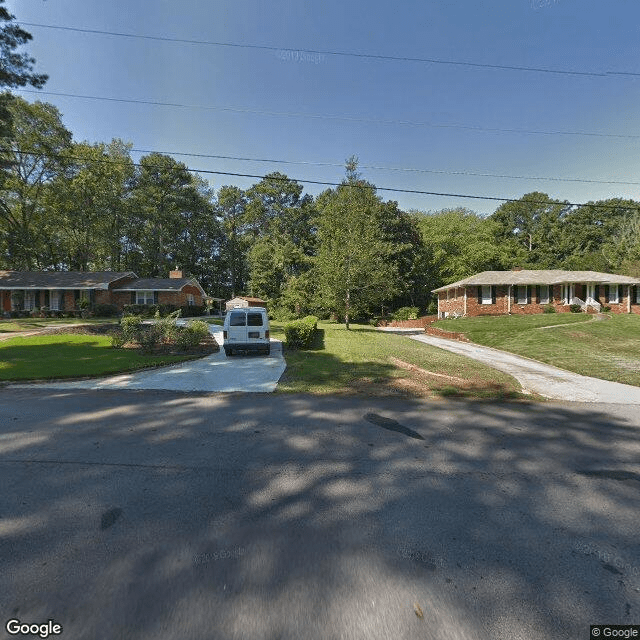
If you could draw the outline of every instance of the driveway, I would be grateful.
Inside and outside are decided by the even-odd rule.
[[[412,339],[474,359],[511,375],[519,381],[525,391],[534,392],[547,398],[560,400],[595,403],[630,404],[640,404],[640,387],[607,381],[574,373],[530,359],[488,347],[430,336],[422,333],[418,335],[407,335]]]
[[[31,387],[35,386],[59,389],[129,389],[168,390],[192,392],[273,392],[286,366],[283,356],[281,341],[271,339],[271,356],[259,356],[255,355],[226,357],[222,347],[219,352],[203,358],[186,362],[173,366],[89,380],[16,385],[12,387]],[[217,326],[211,326],[210,331],[220,346],[223,344],[222,329]]]

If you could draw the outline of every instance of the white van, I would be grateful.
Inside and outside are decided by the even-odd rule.
[[[263,307],[249,307],[247,308],[236,308],[228,311],[225,317],[223,328],[224,346],[225,355],[229,356],[238,351],[258,351],[270,355],[269,321],[267,310]]]

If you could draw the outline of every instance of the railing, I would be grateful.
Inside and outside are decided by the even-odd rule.
[[[584,301],[577,297],[573,297],[570,301],[570,304],[577,304],[581,306],[582,311],[586,312],[589,307],[593,308],[599,313],[601,309],[601,304],[597,301],[591,297],[588,297],[586,301]]]

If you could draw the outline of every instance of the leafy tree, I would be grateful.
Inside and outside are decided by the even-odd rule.
[[[4,182],[4,206],[0,207],[0,241],[2,245],[3,260],[8,268],[27,270],[57,265],[59,253],[56,239],[47,235],[58,224],[51,217],[45,206],[49,185],[66,171],[68,160],[66,153],[70,149],[72,135],[63,124],[58,110],[53,105],[39,102],[29,103],[20,98],[15,98],[10,104],[13,122],[11,141],[13,150],[5,151],[11,165]]]
[[[422,233],[424,243],[429,250],[429,271],[430,289],[462,279],[478,272],[503,268],[503,254],[495,238],[496,234],[495,224],[489,219],[483,218],[468,209],[459,208],[457,209],[447,209],[418,217],[418,224]]]
[[[397,278],[397,265],[392,261],[393,247],[386,237],[381,224],[383,205],[372,184],[360,179],[357,173],[357,159],[352,158],[347,161],[347,177],[337,189],[324,191],[315,202],[318,209],[318,251],[316,259],[316,270],[322,303],[345,319],[346,328],[349,329],[350,317],[363,313],[393,296]]]

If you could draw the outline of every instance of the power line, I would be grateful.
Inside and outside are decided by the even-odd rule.
[[[194,109],[222,111],[281,117],[293,117],[377,124],[412,126],[420,126],[436,128],[450,128],[485,132],[510,133],[533,135],[549,135],[580,136],[623,139],[640,139],[640,134],[618,134],[578,131],[552,131],[521,129],[495,128],[469,125],[424,122],[404,120],[396,120],[365,118],[325,114],[316,114],[257,110],[235,107],[223,106],[192,105],[183,103],[108,97],[79,94],[23,89],[15,89],[16,92],[64,97],[111,102],[139,104],[168,107]]]
[[[358,165],[363,169],[404,172],[423,173],[445,175],[460,175],[476,177],[486,177],[512,179],[552,181],[597,184],[640,185],[640,182],[626,181],[614,181],[593,179],[565,178],[537,176],[517,176],[502,174],[483,173],[479,172],[393,167],[370,165]],[[132,148],[132,152],[149,154],[154,153],[169,155],[215,159],[220,159],[249,162],[255,162],[277,164],[287,164],[311,166],[344,167],[344,163],[319,162],[307,161],[298,161],[275,159],[255,158],[209,154],[204,154],[170,151],[163,151]]]
[[[43,28],[73,32],[139,39],[187,44],[284,52],[297,52],[316,55],[323,55],[402,62],[422,63],[492,69],[578,76],[599,77],[624,76],[640,76],[639,72],[625,71],[607,71],[601,72],[512,65],[505,65],[443,59],[373,54],[334,50],[323,50],[277,47],[275,46],[179,38],[166,36],[157,36],[55,25],[26,22],[19,22],[22,26]]]
[[[493,196],[485,196],[466,194],[438,192],[387,187],[381,187],[374,185],[356,183],[349,185],[356,188],[367,189],[372,187],[377,191],[382,191],[444,197],[451,197],[482,200],[508,202],[519,202],[522,198],[512,198]],[[189,172],[216,175],[224,175],[236,177],[252,178],[262,180],[266,179],[287,182],[293,182],[333,187],[344,186],[344,181],[340,183],[294,178],[288,176],[280,177],[265,175],[248,174],[222,171],[199,169],[184,166],[179,168]],[[604,205],[585,203],[576,203],[565,201],[557,202],[549,200],[529,200],[525,202],[533,204],[552,205],[559,204],[563,206],[583,207],[588,206],[609,209],[631,209],[640,210],[640,203],[636,206]],[[48,157],[75,159],[86,162],[88,158],[81,158],[72,154],[48,154]],[[120,164],[124,161],[112,160],[105,158],[88,160],[97,163]],[[5,151],[27,155],[39,156],[44,154],[16,149],[10,149]],[[131,162],[132,166],[139,167],[146,167],[141,163]],[[146,165],[154,167],[160,167],[160,165]]]

